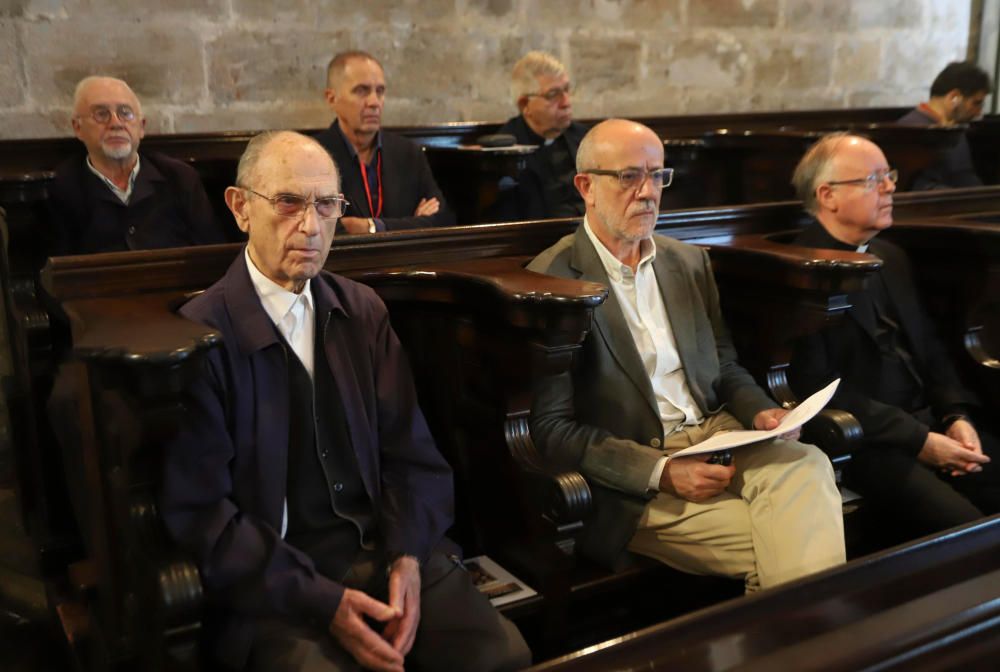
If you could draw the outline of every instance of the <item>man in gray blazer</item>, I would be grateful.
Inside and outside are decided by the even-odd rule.
[[[736,449],[733,465],[710,464],[705,456],[671,458],[673,453],[721,431],[775,428],[784,414],[740,365],[722,319],[717,292],[706,251],[653,233],[662,189],[671,183],[672,170],[664,167],[664,145],[650,128],[617,118],[594,126],[579,146],[575,184],[586,204],[586,217],[578,230],[538,256],[527,268],[541,273],[604,283],[610,289],[607,301],[595,311],[594,325],[571,372],[545,378],[537,385],[530,428],[536,445],[558,463],[581,470],[592,487],[596,510],[580,541],[582,552],[610,566],[621,562],[627,550],[658,559],[686,572],[744,578],[748,591],[770,587],[845,561],[841,504],[830,461],[816,447],[797,442],[798,433]]]

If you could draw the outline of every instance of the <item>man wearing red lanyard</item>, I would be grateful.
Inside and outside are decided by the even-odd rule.
[[[421,148],[406,138],[380,130],[386,88],[384,72],[379,62],[367,52],[351,51],[338,54],[330,61],[325,99],[337,116],[329,128],[315,137],[332,156],[342,174],[342,190],[350,205],[339,223],[347,233],[364,233],[451,225],[455,223],[454,216],[445,203]]]

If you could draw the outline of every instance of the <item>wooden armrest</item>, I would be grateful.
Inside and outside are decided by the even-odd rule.
[[[963,338],[963,344],[966,350],[975,362],[980,366],[990,369],[1000,369],[1000,361],[989,349],[983,339],[984,327],[980,325],[969,329],[965,334]]]
[[[552,466],[537,450],[533,443],[528,426],[527,415],[508,420],[505,424],[505,435],[510,452],[528,482],[532,499],[537,502],[540,515],[555,536],[554,543],[565,553],[572,554],[575,546],[575,538],[583,526],[583,521],[592,509],[592,496],[589,486],[583,476],[577,471],[561,471]]]
[[[811,443],[819,447],[832,458],[841,457],[857,450],[863,437],[863,430],[858,420],[851,413],[841,410],[828,408],[821,411],[803,427],[802,438],[804,442]]]

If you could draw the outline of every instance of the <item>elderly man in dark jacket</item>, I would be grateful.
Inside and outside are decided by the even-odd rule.
[[[226,234],[218,223],[197,173],[187,164],[158,153],[138,150],[145,124],[139,100],[124,81],[108,77],[87,77],[78,84],[74,98],[73,129],[87,150],[86,156],[75,156],[58,166],[49,199],[54,254],[71,254],[187,246],[226,242]]]
[[[863,291],[849,297],[850,309],[842,323],[800,342],[790,371],[793,384],[801,394],[808,394],[836,377],[842,381],[830,404],[855,414],[865,434],[862,448],[853,455],[844,475],[846,485],[860,492],[909,534],[923,534],[972,521],[1000,510],[1000,487],[990,453],[996,454],[996,439],[972,422],[979,403],[962,384],[932,324],[921,306],[906,253],[887,241],[875,239],[878,233],[892,226],[892,207],[896,176],[878,146],[863,138],[843,133],[823,137],[801,160],[792,178],[811,220],[795,241],[800,246],[868,252],[882,258],[883,266]]]
[[[208,592],[218,609],[213,650],[218,659],[232,667],[265,670],[403,670],[404,659],[424,669],[515,669],[528,663],[529,653],[516,628],[497,613],[471,583],[445,533],[452,521],[453,494],[451,469],[437,451],[417,403],[410,372],[384,306],[370,288],[322,270],[343,205],[339,176],[331,158],[316,141],[293,132],[260,135],[249,144],[239,167],[238,186],[226,190],[227,203],[250,241],[221,280],[181,309],[184,316],[220,331],[223,345],[211,353],[204,373],[191,390],[188,421],[167,448],[162,510],[169,531],[198,559]]]

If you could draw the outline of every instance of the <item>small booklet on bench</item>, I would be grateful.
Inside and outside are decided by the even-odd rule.
[[[673,453],[670,458],[722,451],[749,444],[778,437],[783,434],[796,430],[810,420],[825,407],[835,392],[840,382],[838,378],[800,403],[785,416],[777,427],[771,430],[752,430],[732,431],[716,433],[704,441]]]
[[[532,589],[508,572],[486,555],[464,559],[464,564],[478,590],[486,595],[494,607],[518,601],[536,595],[536,591]]]

